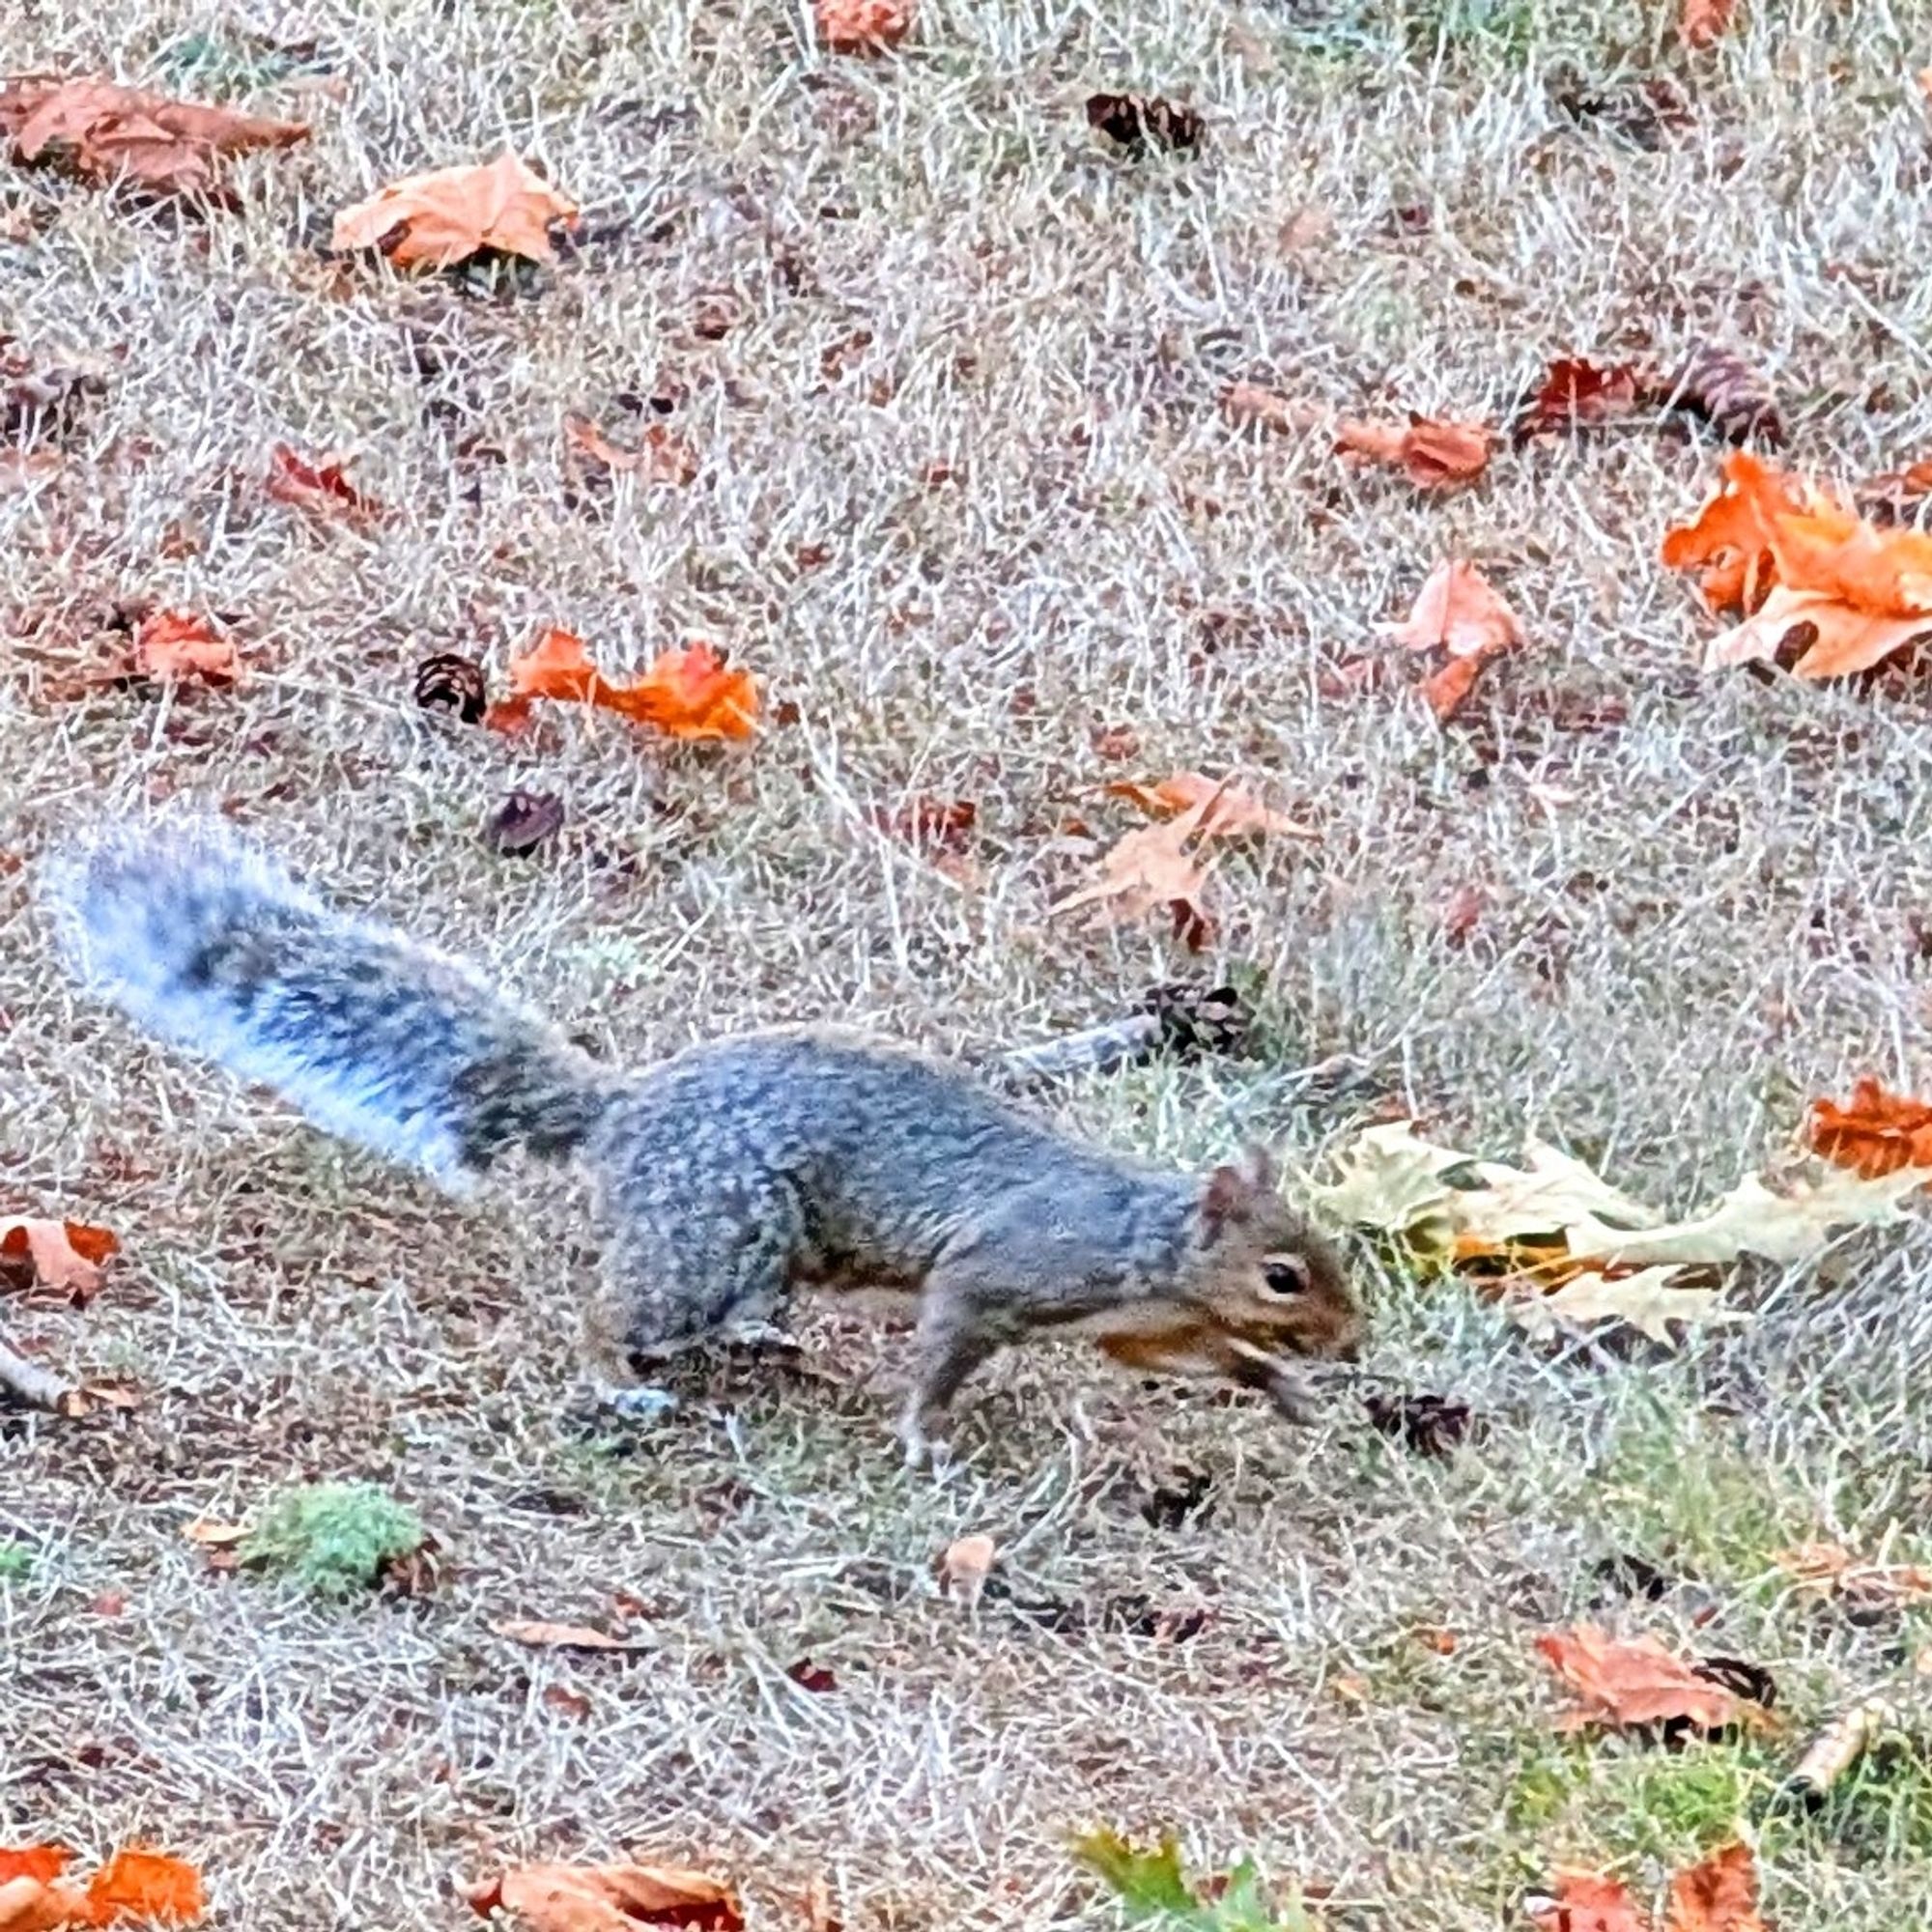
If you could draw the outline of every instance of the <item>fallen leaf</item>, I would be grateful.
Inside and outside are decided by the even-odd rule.
[[[206,1911],[202,1877],[192,1863],[142,1848],[128,1848],[116,1853],[94,1876],[86,1889],[94,1924],[112,1924],[125,1919],[153,1924],[175,1925],[193,1923]]]
[[[624,1651],[634,1649],[634,1644],[592,1627],[537,1620],[511,1620],[495,1621],[490,1627],[496,1634],[527,1647],[603,1651]]]
[[[1258,425],[1284,434],[1307,432],[1328,424],[1331,412],[1320,406],[1296,402],[1254,383],[1239,381],[1233,383],[1222,396],[1222,409],[1229,421],[1236,426]]]
[[[1703,49],[1713,44],[1728,31],[1736,13],[1737,0],[1683,0],[1679,22],[1679,37],[1685,45],[1693,49]]]
[[[954,1598],[969,1609],[978,1603],[997,1556],[997,1546],[993,1538],[977,1532],[957,1539],[942,1553],[937,1566],[938,1584],[942,1594]]]
[[[816,0],[815,12],[819,35],[830,51],[844,54],[866,54],[881,52],[900,43],[911,30],[912,14],[910,0]]]
[[[1460,559],[1438,565],[1424,584],[1406,620],[1384,628],[1395,642],[1413,650],[1444,648],[1451,655],[1417,687],[1439,722],[1448,722],[1469,697],[1489,658],[1522,642],[1520,628],[1513,611],[1475,566]]]
[[[198,679],[215,685],[231,683],[240,673],[234,642],[216,635],[208,616],[162,610],[141,621],[134,636],[134,662],[141,674],[165,680]]]
[[[1827,1543],[1812,1543],[1778,1552],[1775,1559],[1800,1585],[1823,1595],[1844,1597],[1858,1606],[1876,1609],[1932,1597],[1932,1568],[1918,1565],[1862,1563],[1842,1546]]]
[[[220,107],[186,101],[103,80],[22,74],[0,83],[0,136],[12,137],[14,157],[21,162],[60,161],[95,185],[126,180],[154,194],[198,196],[221,204],[233,199],[219,178],[219,157],[253,149],[289,147],[309,138],[306,125],[250,117]]]
[[[210,1548],[228,1548],[240,1545],[249,1534],[249,1525],[204,1519],[197,1519],[185,1526],[182,1533],[188,1540]]]
[[[1621,1883],[1598,1874],[1564,1869],[1553,1876],[1554,1895],[1546,1903],[1532,1907],[1530,1915],[1540,1932],[1648,1932],[1633,1897]]]
[[[449,268],[488,248],[544,263],[553,260],[552,225],[575,226],[578,205],[556,190],[514,154],[507,151],[491,164],[441,169],[399,180],[335,215],[331,245],[340,252],[378,247],[398,267]]]
[[[1152,817],[1167,817],[1205,806],[1201,831],[1203,838],[1236,838],[1261,834],[1319,839],[1318,831],[1269,808],[1255,794],[1233,779],[1216,781],[1195,771],[1180,771],[1151,785],[1130,781],[1110,781],[1104,788],[1107,795],[1127,799]]]
[[[356,520],[370,520],[382,515],[382,505],[348,483],[343,465],[333,462],[312,464],[284,443],[272,446],[266,491],[271,498],[310,512],[325,515],[345,513]]]
[[[1864,1075],[1855,1081],[1849,1098],[1841,1105],[1823,1098],[1812,1101],[1805,1125],[1806,1143],[1825,1158],[1870,1179],[1909,1167],[1932,1170],[1932,1105],[1889,1092],[1874,1076]]]
[[[24,1876],[42,1884],[47,1884],[59,1879],[73,1856],[66,1847],[45,1844],[17,1848],[0,1847],[0,1883],[9,1883]]]
[[[1757,1886],[1752,1853],[1747,1845],[1736,1841],[1696,1865],[1676,1874],[1670,1886],[1662,1932],[1767,1932],[1756,1909]]]
[[[662,424],[648,424],[643,431],[642,446],[634,450],[612,442],[588,417],[573,412],[564,417],[565,449],[593,464],[606,473],[638,475],[645,484],[687,485],[695,479],[699,467],[697,453],[690,441]]]
[[[1431,490],[1453,489],[1475,479],[1487,469],[1496,433],[1486,424],[1459,422],[1441,422],[1412,414],[1406,427],[1345,417],[1335,427],[1337,449],[1403,469],[1415,486]]]
[[[802,1659],[787,1667],[785,1675],[795,1684],[808,1692],[825,1694],[836,1691],[838,1687],[836,1673],[828,1667],[814,1663],[809,1659]]]
[[[952,853],[963,851],[969,843],[977,821],[978,807],[971,799],[944,799],[918,794],[892,808],[875,808],[867,814],[874,827],[912,844]]]
[[[1509,1317],[1536,1339],[1547,1339],[1560,1325],[1578,1330],[1605,1321],[1618,1321],[1665,1346],[1673,1342],[1672,1324],[1695,1325],[1746,1320],[1744,1313],[1719,1306],[1719,1291],[1712,1288],[1688,1288],[1676,1285],[1685,1270],[1680,1266],[1652,1266],[1618,1275],[1582,1271],[1551,1293],[1524,1293],[1508,1300]]]
[[[1089,126],[1129,153],[1139,155],[1156,147],[1170,153],[1188,154],[1198,149],[1205,135],[1205,122],[1197,111],[1154,96],[1100,93],[1089,97],[1084,107]]]
[[[1532,1138],[1520,1165],[1492,1161],[1422,1140],[1406,1121],[1367,1126],[1342,1152],[1336,1180],[1313,1190],[1337,1218],[1401,1239],[1423,1265],[1470,1271],[1508,1293],[1510,1317],[1534,1334],[1547,1335],[1559,1321],[1572,1325],[1615,1318],[1638,1326],[1654,1339],[1667,1340],[1670,1323],[1732,1319],[1707,1282],[1684,1283],[1689,1270],[1727,1266],[1751,1254],[1787,1265],[1815,1256],[1844,1228],[1894,1224],[1905,1216],[1900,1202],[1932,1179],[1926,1169],[1903,1168],[1868,1179],[1836,1167],[1788,1176],[1776,1191],[1750,1176],[1699,1214],[1674,1221],[1605,1181],[1586,1165]]]
[[[1448,723],[1471,696],[1480,678],[1485,658],[1452,656],[1420,683],[1416,689],[1439,723]]]
[[[1810,678],[1844,675],[1871,668],[1932,630],[1932,534],[1873,525],[1820,490],[1742,451],[1727,457],[1720,485],[1690,525],[1668,530],[1661,554],[1670,568],[1704,567],[1702,588],[1712,609],[1734,606],[1747,613],[1742,622],[1711,642],[1704,657],[1707,669],[1754,661],[1790,662],[1795,675]]]
[[[1748,1718],[1748,1708],[1732,1690],[1698,1673],[1694,1666],[1677,1658],[1652,1635],[1613,1639],[1596,1626],[1585,1624],[1537,1636],[1534,1645],[1561,1681],[1577,1694],[1580,1707],[1565,1717],[1560,1727],[1571,1730],[1592,1722],[1619,1726],[1645,1726],[1678,1720],[1707,1732],[1719,1732]]]
[[[25,1275],[24,1286],[43,1286],[69,1294],[82,1304],[99,1290],[102,1264],[120,1249],[119,1236],[104,1229],[68,1220],[15,1217],[0,1221],[0,1262],[11,1273]]]
[[[535,1932],[631,1932],[638,1926],[702,1928],[702,1932],[742,1932],[744,1916],[733,1888],[700,1873],[674,1867],[623,1863],[585,1865],[544,1863],[514,1867],[469,1894],[470,1906],[482,1917],[499,1909],[518,1915]]]
[[[535,697],[578,701],[611,710],[672,736],[695,739],[745,739],[753,736],[760,703],[755,682],[748,672],[728,670],[721,654],[703,642],[661,653],[643,677],[628,685],[612,684],[594,668],[580,638],[554,627],[545,632],[531,650],[512,660],[509,668],[512,697],[491,709],[484,721],[496,729],[520,729]]]
[[[1410,649],[1447,648],[1455,657],[1484,658],[1523,641],[1520,624],[1511,609],[1473,564],[1454,559],[1438,565],[1426,582],[1406,620],[1387,629],[1393,640]]]
[[[58,1928],[115,1925],[137,1920],[146,1926],[189,1924],[206,1911],[200,1873],[185,1861],[134,1847],[114,1854],[84,1888],[60,1876],[72,1855],[60,1847],[37,1846],[18,1850],[0,1850],[0,1932],[58,1932]]]
[[[1520,444],[1535,437],[1601,425],[1627,417],[1634,412],[1644,385],[1634,364],[1620,364],[1606,367],[1579,358],[1561,358],[1551,363],[1538,391],[1512,427],[1512,440]]]
[[[1163,909],[1171,915],[1176,934],[1193,950],[1201,950],[1213,927],[1206,903],[1207,887],[1216,859],[1206,850],[1210,838],[1202,828],[1212,800],[1205,800],[1171,820],[1124,835],[1102,859],[1100,879],[1055,901],[1048,909],[1049,918],[1091,906],[1106,923],[1122,923]]]

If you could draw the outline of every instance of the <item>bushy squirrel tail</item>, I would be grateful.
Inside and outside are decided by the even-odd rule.
[[[596,1062],[469,967],[388,927],[336,911],[220,822],[114,827],[58,851],[43,871],[43,896],[54,916],[68,960],[83,980],[156,1037],[200,1051],[243,1079],[271,1086],[319,1126],[457,1185],[515,1145],[548,1157],[575,1151],[609,1104],[613,1087]]]

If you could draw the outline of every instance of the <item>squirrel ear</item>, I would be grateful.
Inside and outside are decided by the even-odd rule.
[[[1200,1202],[1200,1218],[1209,1243],[1227,1228],[1251,1219],[1257,1203],[1273,1197],[1279,1173],[1271,1152],[1256,1144],[1248,1148],[1238,1163],[1225,1163],[1214,1168],[1204,1181]]]

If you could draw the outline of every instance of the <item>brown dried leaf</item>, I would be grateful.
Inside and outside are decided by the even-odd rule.
[[[1111,781],[1103,788],[1108,795],[1127,799],[1152,817],[1166,817],[1200,807],[1206,808],[1200,831],[1203,838],[1269,835],[1317,839],[1320,832],[1266,806],[1259,796],[1232,779],[1215,781],[1194,771],[1180,771],[1151,785],[1132,781]]]
[[[576,225],[579,208],[512,153],[506,152],[488,165],[451,167],[401,179],[338,213],[333,220],[332,245],[341,252],[379,247],[398,267],[450,268],[488,248],[547,264],[554,256],[550,228]]]
[[[1648,1634],[1634,1638],[1612,1638],[1596,1626],[1587,1624],[1537,1636],[1536,1647],[1562,1681],[1577,1694],[1581,1707],[1562,1719],[1562,1728],[1577,1728],[1591,1723],[1636,1727],[1681,1719],[1711,1733],[1743,1720],[1749,1709],[1734,1692],[1703,1676]]]
[[[15,158],[24,163],[63,160],[83,179],[98,184],[127,179],[150,193],[229,199],[217,167],[218,157],[253,149],[289,147],[310,137],[307,126],[251,117],[221,107],[190,102],[99,79],[66,79],[45,75],[17,75],[0,83],[0,135],[13,139]]]
[[[733,1888],[691,1869],[654,1865],[614,1863],[598,1865],[536,1864],[515,1867],[469,1893],[470,1906],[482,1917],[499,1909],[517,1915],[534,1932],[634,1932],[640,1926],[698,1928],[700,1932],[742,1932],[745,1920]]]
[[[533,1648],[597,1651],[627,1651],[637,1648],[634,1644],[588,1626],[535,1620],[509,1619],[494,1622],[490,1627],[496,1634],[525,1646]]]
[[[977,1532],[955,1540],[942,1554],[936,1567],[941,1594],[953,1598],[970,1609],[979,1600],[997,1556],[997,1545],[991,1536]]]
[[[1439,491],[1458,488],[1481,475],[1488,466],[1496,432],[1486,424],[1437,421],[1412,414],[1406,427],[1345,417],[1336,424],[1337,449],[1404,469],[1411,482],[1421,489]]]

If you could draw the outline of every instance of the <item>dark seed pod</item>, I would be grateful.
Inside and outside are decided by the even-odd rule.
[[[484,716],[488,701],[487,681],[482,668],[474,661],[455,653],[438,653],[420,662],[414,680],[414,700],[424,709],[451,713],[467,724],[474,724]]]
[[[564,823],[565,810],[561,799],[554,795],[519,790],[511,793],[485,820],[482,833],[486,843],[494,850],[505,856],[528,855],[554,837]]]

